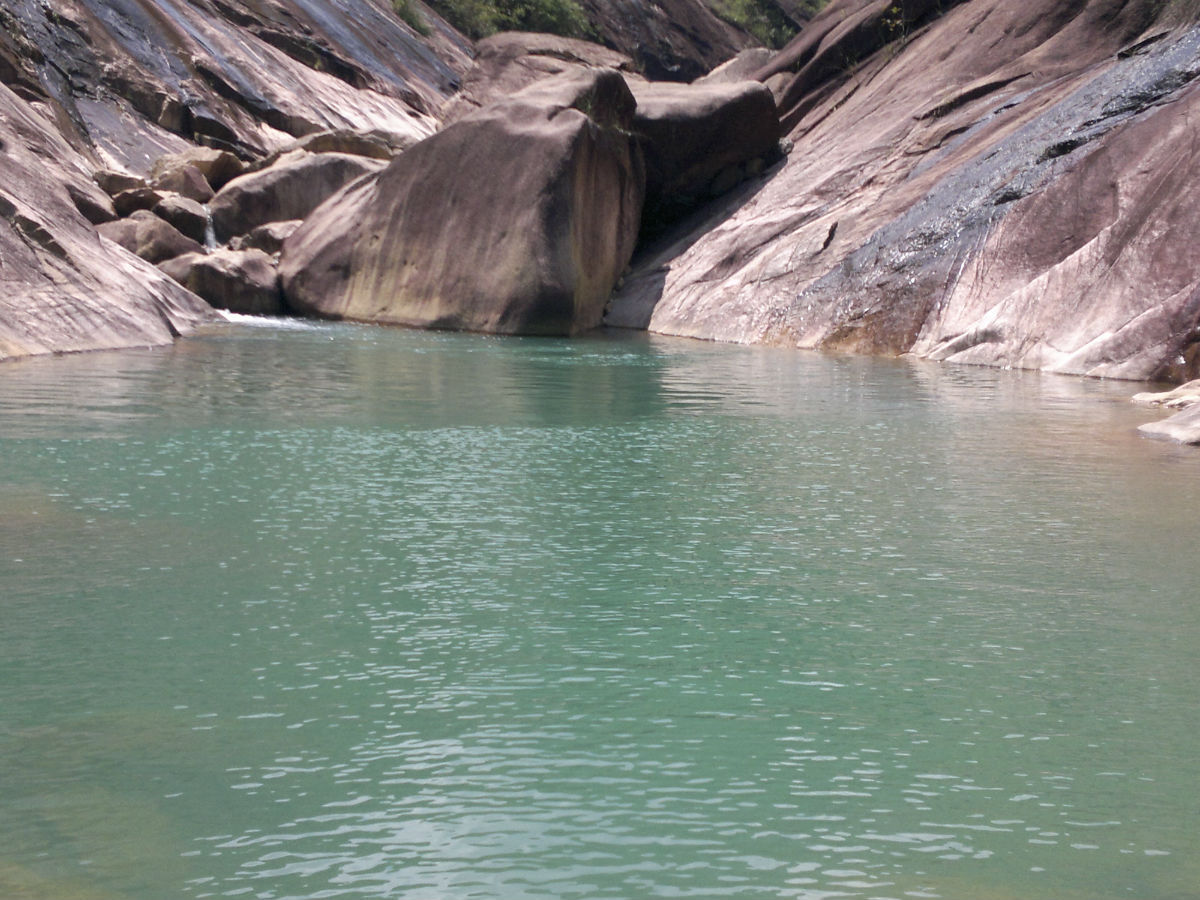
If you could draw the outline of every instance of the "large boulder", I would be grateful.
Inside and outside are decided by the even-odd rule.
[[[724,193],[747,177],[759,173],[779,155],[780,126],[775,103],[770,91],[760,83],[749,81],[687,85],[633,81],[630,85],[637,103],[634,130],[643,148],[646,168],[646,214],[650,230],[685,213],[707,199]]]
[[[216,238],[223,242],[236,235],[244,234],[258,226],[269,222],[303,219],[318,206],[348,183],[366,174],[377,172],[385,165],[382,161],[361,156],[341,153],[310,153],[297,149],[282,156],[268,168],[237,177],[224,186],[209,204]]]
[[[279,290],[274,262],[266,253],[255,249],[238,251],[226,249],[218,249],[209,254],[191,253],[164,262],[159,266],[163,271],[201,297],[215,308],[246,314],[261,315],[279,315],[285,310]]]
[[[201,244],[183,234],[167,221],[146,210],[138,210],[126,218],[102,224],[96,227],[102,235],[150,263],[158,263],[186,253],[201,253],[203,248]]]
[[[632,255],[642,204],[644,177],[637,147],[629,136],[635,102],[620,74],[611,70],[594,70],[584,74],[540,83],[454,124],[398,157],[375,179],[354,184],[321,207],[284,245],[280,274],[287,302],[297,311],[325,317],[496,333],[569,334],[599,325],[608,295]]]

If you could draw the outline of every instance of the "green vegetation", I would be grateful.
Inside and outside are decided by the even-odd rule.
[[[392,0],[392,5],[399,18],[406,23],[422,36],[429,36],[432,32],[432,28],[412,5],[411,0]]]
[[[587,38],[594,36],[593,29],[582,8],[573,0],[428,0],[429,6],[459,30],[473,39],[478,39],[500,31],[514,30],[550,33],[566,37]],[[409,0],[397,0],[405,4]]]
[[[802,18],[812,18],[827,4],[828,0],[797,0],[786,7],[789,12],[775,0],[709,0],[709,5],[715,14],[726,21],[745,30],[769,48],[777,49],[787,43],[798,32],[800,23],[793,18],[793,14]]]

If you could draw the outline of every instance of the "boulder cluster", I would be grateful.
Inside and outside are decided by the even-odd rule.
[[[504,72],[480,82],[485,91],[460,93],[449,106],[446,127],[419,143],[389,143],[377,136],[349,131],[316,133],[249,165],[226,150],[199,148],[162,157],[146,179],[111,170],[98,172],[94,180],[112,199],[96,217],[101,235],[156,266],[216,308],[247,314],[292,314],[412,326],[511,334],[571,334],[600,326],[612,290],[629,264],[640,234],[652,234],[710,199],[763,172],[779,155],[779,121],[771,92],[755,81],[686,85],[647,82],[629,72],[629,59],[585,42],[534,35],[504,35],[491,42],[505,49]],[[554,66],[537,65],[549,42],[556,52]],[[485,41],[482,64],[493,68]]]

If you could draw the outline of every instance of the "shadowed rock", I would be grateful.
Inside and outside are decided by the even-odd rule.
[[[750,175],[757,174],[778,155],[780,128],[774,100],[768,89],[756,82],[719,83],[686,85],[632,81],[631,86],[637,105],[634,129],[644,152],[646,172],[646,230],[652,232],[713,197],[724,193]]]
[[[185,198],[202,203],[207,203],[214,196],[214,191],[200,170],[195,165],[185,164],[167,170],[153,180],[151,186],[160,191],[173,192]]]
[[[291,236],[302,224],[302,220],[289,220],[287,221],[266,223],[251,230],[248,234],[236,237],[229,242],[230,249],[238,250],[251,249],[257,249],[269,254],[275,254],[280,252],[287,238]]]
[[[595,70],[585,75],[542,83],[456,123],[397,158],[375,179],[356,183],[321,207],[284,245],[280,276],[288,303],[298,311],[326,317],[497,333],[569,334],[599,325],[606,298],[632,253],[645,183],[638,153],[628,134],[635,103],[622,77],[612,70]]]
[[[270,168],[240,176],[224,186],[209,204],[217,240],[223,241],[268,222],[302,219],[346,184],[363,175],[379,171],[384,166],[380,160],[340,153],[311,154],[300,150],[283,155]]]
[[[591,42],[546,34],[519,32],[505,32],[477,41],[474,64],[464,77],[460,89],[441,110],[443,123],[449,124],[503,99],[539,81],[567,74],[582,75],[588,68],[608,68],[631,73],[635,66],[629,56]]]

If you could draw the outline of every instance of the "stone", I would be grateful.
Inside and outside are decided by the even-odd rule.
[[[635,102],[622,78],[614,70],[598,70],[539,83],[457,122],[398,157],[377,177],[354,183],[318,209],[284,244],[280,273],[286,300],[295,311],[318,316],[413,326],[512,334],[573,334],[599,325],[608,295],[631,256],[640,215],[644,180],[638,149],[629,136]]]
[[[709,198],[726,192],[751,175],[756,173],[779,155],[780,126],[774,100],[769,90],[757,82],[714,83],[686,85],[634,82],[630,85],[637,103],[634,128],[644,152],[646,171],[646,220],[651,231],[676,219]]]
[[[200,174],[214,191],[220,189],[231,180],[247,171],[247,164],[229,151],[205,147],[193,147],[181,152],[161,157],[155,163],[151,170],[151,177],[156,180],[177,178],[176,173],[183,169],[192,168]]]
[[[766,178],[747,182],[644,249],[612,301],[607,322],[672,335],[845,352],[915,356],[952,362],[1141,380],[1186,380],[1200,376],[1200,223],[1200,164],[1189,123],[1200,114],[1200,35],[1193,18],[1168,33],[1172,12],[1150,0],[1006,3],[999,0],[904,3],[902,21],[889,20],[885,2],[835,0],[756,77],[786,79],[780,101],[791,152]]]
[[[413,136],[390,134],[381,131],[367,132],[357,132],[346,130],[328,130],[311,134],[300,138],[287,149],[299,149],[314,153],[340,153],[365,157],[388,161],[413,145],[417,141]]]
[[[200,170],[193,164],[185,164],[167,170],[154,179],[151,186],[160,191],[173,192],[185,198],[201,203],[207,203],[214,195],[214,191]]]
[[[128,217],[97,226],[97,230],[105,237],[151,263],[157,263],[186,253],[203,252],[203,245],[181,233],[165,220],[146,210],[138,210]]]
[[[99,169],[93,175],[93,180],[98,187],[112,198],[123,192],[148,187],[147,183],[144,178],[124,171],[109,169]]]
[[[149,210],[153,208],[165,198],[165,192],[148,187],[138,187],[122,191],[113,197],[113,205],[116,212],[119,216],[126,217],[139,210]]]
[[[160,269],[216,308],[238,313],[256,315],[281,315],[285,309],[279,290],[276,270],[273,260],[264,252],[254,249],[238,251],[227,249],[220,249],[207,253],[189,253],[161,263]]]
[[[251,230],[248,234],[236,237],[229,242],[230,249],[240,250],[245,249],[259,249],[266,253],[273,255],[281,252],[284,242],[303,224],[301,219],[267,223]]]
[[[539,81],[567,74],[581,74],[590,68],[610,68],[631,74],[635,67],[630,56],[587,41],[547,34],[518,32],[503,32],[477,41],[475,63],[464,77],[459,91],[443,107],[440,115],[444,124],[449,124],[495,102],[502,100]]]
[[[155,215],[167,222],[182,234],[201,245],[205,244],[208,238],[209,212],[204,204],[182,196],[173,194],[165,197],[151,210]]]
[[[1193,404],[1167,419],[1139,426],[1139,432],[1145,436],[1170,440],[1185,444],[1200,445],[1200,405]]]
[[[118,218],[113,202],[106,193],[91,186],[77,181],[69,181],[64,186],[76,208],[91,224],[100,224]]]
[[[350,182],[366,174],[378,172],[384,165],[381,161],[343,153],[327,153],[313,154],[298,150],[281,156],[270,168],[240,176],[224,186],[209,204],[217,239],[223,242],[236,235],[246,233],[258,226],[269,222],[302,219],[333,194]]]
[[[1190,381],[1171,390],[1163,392],[1146,392],[1135,394],[1132,399],[1133,403],[1142,406],[1181,410],[1200,403],[1200,379]]]

